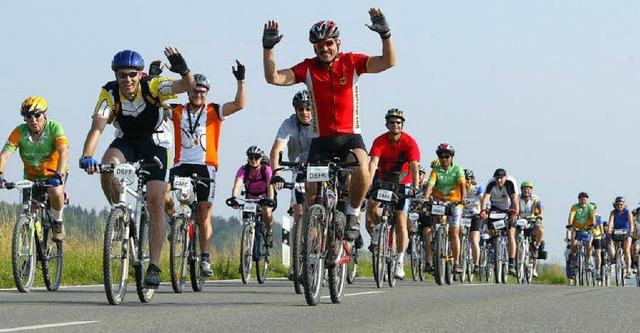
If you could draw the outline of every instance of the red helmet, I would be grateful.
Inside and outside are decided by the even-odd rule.
[[[311,26],[309,33],[309,41],[312,43],[316,43],[326,39],[339,37],[339,31],[337,25],[332,21],[321,21]]]
[[[439,155],[446,152],[447,153],[451,156],[453,157],[455,154],[455,150],[453,146],[447,143],[442,143],[437,147],[436,154]]]

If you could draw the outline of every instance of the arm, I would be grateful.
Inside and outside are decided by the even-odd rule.
[[[92,124],[91,128],[86,137],[83,150],[83,156],[93,156],[100,137],[108,121],[108,117],[102,116],[97,114],[93,116]]]
[[[8,160],[12,154],[12,152],[8,150],[4,149],[0,152],[0,179],[6,179],[6,177],[3,172],[5,167]],[[0,182],[0,188],[4,188],[5,185],[3,180],[3,182]]]
[[[277,70],[273,48],[284,36],[279,34],[279,26],[278,22],[274,20],[270,20],[264,25],[263,36],[263,63],[265,79],[268,83],[281,86],[287,86],[295,84],[295,78],[290,69],[282,70]]]
[[[284,149],[287,143],[283,141],[278,140],[274,140],[274,141],[270,154],[270,160],[274,171],[273,176],[278,176],[280,175],[280,171],[275,171],[280,167],[279,162],[279,154],[284,151]]]
[[[613,210],[610,214],[608,226],[607,231],[608,235],[611,236],[613,230],[614,222],[614,213]]]
[[[369,13],[372,21],[372,25],[366,25],[370,29],[379,33],[382,40],[382,56],[375,56],[370,58],[368,64],[368,73],[378,73],[394,66],[397,62],[395,47],[393,43],[388,25],[382,11],[378,8],[370,8]]]
[[[179,52],[177,48],[170,47],[166,47],[164,51],[165,56],[167,57],[170,63],[170,70],[181,75],[181,79],[172,82],[172,91],[174,94],[178,94],[186,92],[191,89],[195,88],[195,80],[193,75],[187,66],[187,65],[182,56]]]
[[[409,164],[412,175],[412,183],[414,188],[419,188],[419,165],[418,161],[411,161],[410,164]]]
[[[431,183],[428,183],[425,192],[425,198],[426,200],[430,200],[431,194],[432,194],[433,186]]]
[[[515,212],[517,213],[515,214],[519,214],[520,211],[519,206],[519,201],[518,194],[519,193],[515,192],[511,195],[511,198]]]
[[[632,213],[630,212],[632,211],[628,211],[628,218],[630,222],[630,234],[632,234],[634,233],[635,225]]]
[[[232,197],[238,197],[241,187],[243,183],[243,178],[237,177],[236,176],[232,190]]]
[[[375,156],[371,156],[370,158],[369,167],[369,173],[371,177],[371,182],[372,182],[375,176],[377,168],[378,168],[379,161],[379,157]]]
[[[56,172],[60,175],[64,175],[62,174],[66,173],[69,157],[69,146],[67,145],[61,145],[56,148],[56,149],[59,155],[58,164],[56,170]]]
[[[232,70],[237,80],[237,90],[234,102],[228,102],[223,105],[222,109],[222,113],[224,117],[226,117],[244,108],[246,101],[246,97],[244,75],[244,65],[238,60],[236,60],[237,66],[237,71],[232,68]]]

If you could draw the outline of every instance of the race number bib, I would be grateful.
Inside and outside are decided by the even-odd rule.
[[[243,211],[246,212],[253,213],[257,211],[257,204],[255,203],[245,203],[243,206]]]
[[[135,171],[135,167],[132,165],[127,163],[123,163],[116,166],[113,172],[116,179],[120,181],[124,181],[125,183],[130,185],[134,183],[137,177]]]
[[[433,205],[431,210],[431,214],[434,215],[444,215],[445,213],[445,206],[443,205]]]
[[[377,195],[376,200],[379,201],[390,202],[392,201],[393,193],[392,191],[379,189],[377,192]]]
[[[328,181],[330,180],[329,173],[329,167],[327,166],[309,166],[307,169],[307,182],[319,182]]]

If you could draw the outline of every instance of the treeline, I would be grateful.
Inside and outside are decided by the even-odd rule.
[[[88,210],[82,207],[74,205],[65,206],[64,215],[64,220],[67,237],[74,237],[74,235],[86,235],[88,238],[101,241],[103,236],[104,228],[109,212],[106,208],[98,211],[95,208]],[[213,215],[212,220],[213,231],[212,246],[217,250],[235,249],[239,245],[242,228],[242,223],[240,219],[234,216],[227,218]],[[13,204],[1,201],[0,204],[0,215],[1,223],[15,223],[16,217],[22,209],[21,204]],[[278,224],[274,226],[274,243],[277,244],[281,239],[281,226]],[[168,233],[169,228],[168,219],[165,226]]]

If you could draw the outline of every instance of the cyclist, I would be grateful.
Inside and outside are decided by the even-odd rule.
[[[162,161],[162,168],[152,169],[147,177],[146,195],[149,211],[149,240],[150,262],[145,279],[146,287],[157,288],[161,281],[159,264],[164,236],[164,218],[163,213],[165,194],[169,151],[172,141],[170,128],[163,116],[163,102],[191,89],[195,88],[195,80],[184,59],[177,49],[168,46],[164,51],[171,65],[171,71],[180,74],[182,78],[178,80],[165,77],[141,78],[141,72],[144,68],[144,62],[139,53],[131,50],[123,50],[114,55],[111,65],[116,80],[103,85],[93,116],[92,125],[85,140],[80,166],[90,174],[99,172],[99,165],[93,156],[101,135],[107,124],[112,123],[116,129],[116,136],[102,158],[102,163],[121,163],[144,158],[145,163],[154,163],[154,157]],[[118,200],[118,184],[112,174],[104,173],[101,177],[102,189],[110,204]]]
[[[536,223],[534,228],[531,233],[533,241],[530,245],[530,249],[532,256],[537,259],[534,262],[533,277],[537,277],[537,273],[538,257],[546,258],[544,251],[544,240],[543,242],[544,229],[542,223],[544,211],[544,207],[539,197],[533,193],[533,183],[529,181],[523,181],[520,186],[521,190],[519,203],[520,211],[520,216],[523,218],[536,218]]]
[[[508,236],[508,250],[509,274],[516,275],[515,264],[516,247],[515,234],[515,228],[513,228],[520,210],[518,196],[517,183],[513,177],[507,175],[506,171],[501,168],[497,168],[486,186],[485,193],[482,198],[480,217],[486,221],[490,211],[494,212],[509,213],[508,219],[509,219],[507,236]],[[491,209],[487,208],[489,203],[491,203]]]
[[[471,169],[463,169],[466,183],[466,194],[465,198],[464,212],[472,216],[472,219],[470,229],[470,239],[472,243],[472,254],[474,266],[473,274],[478,274],[480,255],[480,230],[482,226],[482,220],[479,216],[481,199],[484,193],[484,189],[476,183],[474,174]]]
[[[623,246],[625,263],[627,268],[625,276],[625,279],[631,279],[631,255],[630,251],[632,239],[629,236],[635,233],[634,228],[632,212],[627,207],[626,200],[621,196],[617,196],[613,204],[614,210],[611,211],[609,219],[609,225],[613,227],[608,229],[608,234],[610,241],[610,248],[613,248],[613,239],[612,234],[614,230],[622,229],[626,229],[626,235],[622,244]]]
[[[50,213],[54,222],[52,240],[59,241],[64,240],[65,236],[63,221],[63,210],[65,201],[64,186],[67,177],[69,153],[68,140],[60,123],[47,117],[48,105],[44,98],[37,96],[30,96],[22,103],[20,113],[26,123],[18,125],[11,133],[0,154],[0,188],[5,188],[5,176],[3,172],[8,160],[17,149],[24,164],[23,179],[36,180],[34,179],[47,180],[52,187],[47,189],[51,205]]]
[[[394,108],[387,111],[385,116],[387,132],[377,137],[372,144],[370,152],[369,172],[373,177],[372,183],[375,184],[381,181],[385,181],[405,185],[404,193],[417,192],[420,184],[419,179],[419,169],[420,151],[417,143],[413,137],[403,131],[405,119],[403,111]],[[407,221],[410,202],[408,198],[399,202],[395,212],[395,220],[397,239],[397,260],[396,269],[394,274],[396,278],[403,279],[405,275],[403,263],[408,241]],[[380,223],[380,202],[373,200],[367,200],[367,229],[372,236],[374,226]]]
[[[596,209],[594,204],[589,203],[589,195],[585,192],[580,192],[578,195],[579,203],[572,205],[568,221],[566,241],[570,241],[572,255],[574,254],[577,241],[572,235],[572,229],[574,228],[580,231],[583,230],[587,230],[591,227],[597,226],[596,215]],[[593,237],[592,236],[586,247],[586,257],[591,259]],[[590,271],[591,267],[590,261],[587,261],[587,270]],[[573,279],[573,275],[570,278],[571,281]]]
[[[440,163],[436,167],[432,169],[429,177],[425,197],[428,198],[433,194],[433,199],[440,200],[447,202],[461,202],[467,195],[466,182],[463,169],[453,162],[455,151],[454,147],[446,143],[442,143],[437,147],[436,152]],[[448,230],[454,262],[454,273],[462,273],[463,269],[459,262],[460,246],[460,225],[463,209],[461,204],[457,204],[450,210],[448,221],[449,226]],[[430,234],[426,227],[423,231],[423,237],[425,240],[425,252],[430,245]]]
[[[196,87],[188,91],[189,103],[175,106],[170,115],[172,120],[175,145],[174,166],[170,172],[170,180],[177,176],[187,177],[196,174],[204,178],[215,179],[218,169],[218,156],[219,140],[223,119],[244,108],[246,99],[244,78],[245,74],[245,66],[236,59],[237,69],[233,67],[232,71],[237,81],[236,95],[234,100],[221,105],[213,103],[206,104],[206,100],[211,86],[209,80],[203,74],[194,74]],[[212,231],[211,223],[212,205],[215,195],[216,184],[199,182],[196,186],[198,223],[200,227],[201,267],[203,276],[210,277],[213,273],[210,264],[209,250]],[[173,216],[175,209],[174,204],[169,195],[166,195],[165,210],[169,216]]]
[[[594,251],[595,249],[596,280],[600,280],[601,256],[604,251],[605,255],[608,251],[605,250],[609,247],[605,243],[603,239],[604,231],[605,224],[607,224],[605,218],[604,220],[600,214],[596,213],[596,226],[593,232],[593,240],[592,244]],[[597,209],[596,204],[592,203],[596,209]]]
[[[245,198],[250,199],[260,199],[265,198],[274,199],[273,187],[269,185],[272,177],[272,169],[266,162],[266,158],[262,149],[257,146],[250,146],[246,151],[247,159],[247,163],[240,167],[236,175],[232,191],[232,195],[230,199],[235,203],[233,206],[238,206],[236,198],[240,193],[241,186],[244,185]],[[273,247],[272,236],[272,227],[273,223],[272,208],[268,207],[262,207],[262,217],[266,227],[267,233],[267,237],[266,242],[269,247]]]
[[[270,21],[265,24],[263,34],[263,60],[266,81],[271,84],[285,86],[303,82],[307,85],[313,101],[313,118],[312,129],[314,138],[311,145],[308,159],[309,163],[317,163],[339,157],[343,160],[349,156],[349,150],[354,150],[360,165],[354,169],[349,183],[350,203],[347,208],[347,223],[343,237],[348,241],[354,241],[360,234],[359,217],[361,205],[369,188],[369,176],[365,162],[367,157],[366,148],[361,135],[361,120],[358,105],[358,79],[361,74],[381,72],[395,65],[397,61],[389,27],[381,10],[372,7],[369,12],[373,25],[366,25],[372,30],[380,34],[382,41],[382,55],[372,57],[362,54],[340,52],[341,42],[337,25],[332,21],[320,21],[312,26],[309,33],[309,40],[312,44],[316,57],[307,59],[288,69],[277,70],[273,48],[283,37],[279,32],[278,21]],[[312,202],[315,195],[315,183],[310,183],[306,188],[308,202]]]
[[[271,150],[270,157],[274,172],[271,182],[276,190],[282,189],[285,182],[284,178],[280,175],[280,171],[276,171],[279,167],[279,155],[286,147],[288,155],[288,160],[303,163],[307,161],[308,154],[311,141],[312,130],[311,126],[312,116],[312,103],[310,95],[307,90],[301,90],[296,93],[292,100],[292,105],[295,113],[283,121],[279,128]],[[304,193],[296,188],[291,195],[291,204],[293,211],[294,223],[292,229],[292,235],[296,235],[297,229],[302,227],[299,222],[303,212]],[[301,173],[294,173],[292,180],[296,182],[302,182],[305,176]],[[293,277],[293,267],[290,267],[288,276],[292,281]]]

